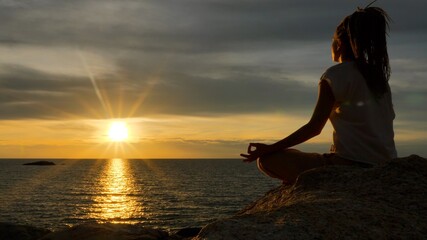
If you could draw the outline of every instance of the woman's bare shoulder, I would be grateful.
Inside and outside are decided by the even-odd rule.
[[[327,69],[326,70],[322,76],[322,78],[334,78],[334,76],[341,75],[347,73],[352,70],[356,67],[354,62],[344,62],[332,66]]]

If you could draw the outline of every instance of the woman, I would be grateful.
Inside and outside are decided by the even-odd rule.
[[[359,10],[348,16],[338,25],[334,34],[332,46],[332,59],[340,64],[328,68],[320,80],[318,98],[316,106],[309,122],[287,137],[271,145],[259,143],[250,143],[246,154],[241,154],[245,162],[257,161],[259,169],[266,174],[272,177],[281,179],[285,183],[293,183],[301,172],[306,170],[327,165],[355,165],[365,167],[369,167],[397,157],[394,141],[393,122],[395,116],[392,104],[390,88],[388,82],[390,75],[390,68],[388,59],[386,39],[389,18],[385,11],[380,8],[368,7]],[[329,118],[334,128],[332,149],[330,154],[305,153],[289,147],[302,143],[319,134]]]

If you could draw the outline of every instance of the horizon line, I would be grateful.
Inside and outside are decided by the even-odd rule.
[[[116,159],[120,159],[125,160],[123,159],[132,160],[241,160],[241,158],[226,158],[222,157],[218,158],[212,157],[202,157],[198,158],[194,157],[184,158],[122,158],[118,157],[106,158],[62,158],[64,157],[56,158],[49,157],[47,158],[38,157],[34,158],[28,157],[21,158],[13,157],[9,158],[5,157],[0,157],[0,161],[3,160],[103,160]]]

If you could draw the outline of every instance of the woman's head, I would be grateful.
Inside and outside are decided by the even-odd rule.
[[[366,80],[370,89],[375,95],[380,96],[388,91],[387,82],[390,76],[390,69],[387,48],[386,37],[388,29],[389,18],[386,12],[380,8],[376,7],[368,7],[363,9],[359,9],[352,14],[348,16],[338,25],[334,35],[334,42],[332,47],[334,60],[355,60],[359,68]],[[336,46],[334,51],[334,44]]]
[[[354,56],[349,38],[348,36],[347,29],[349,19],[348,15],[337,27],[333,37],[332,50],[332,59],[337,62],[347,61],[350,60],[354,60]]]

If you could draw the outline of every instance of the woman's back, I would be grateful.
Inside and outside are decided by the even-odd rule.
[[[393,109],[390,90],[381,97],[375,97],[367,85],[355,62],[351,61],[338,64],[328,69],[322,77],[322,79],[328,82],[335,97],[336,103],[330,116],[330,120],[334,128],[333,139],[334,144],[331,150],[340,156],[344,158],[364,163],[377,164],[397,157],[394,141],[393,122],[395,115]]]

